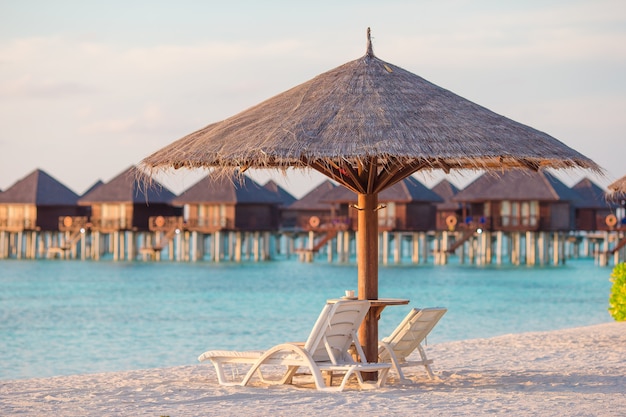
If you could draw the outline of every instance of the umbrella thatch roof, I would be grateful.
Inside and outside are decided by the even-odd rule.
[[[626,176],[625,176],[621,178],[612,183],[608,186],[610,192],[624,194],[626,194]]]
[[[9,188],[0,194],[0,203],[15,204],[31,204],[39,206],[71,206],[75,205],[78,199],[78,195],[44,171],[40,169],[36,169],[28,175],[18,181]]]
[[[368,31],[368,47],[365,56],[333,69],[225,120],[211,124],[176,141],[144,159],[140,165],[151,172],[172,168],[214,168],[220,172],[252,168],[313,167],[357,192],[378,192],[390,184],[369,184],[376,189],[363,189],[363,182],[355,178],[361,171],[392,172],[396,182],[421,169],[480,169],[524,167],[536,170],[545,167],[565,168],[578,167],[601,171],[599,165],[547,134],[507,118],[463,98],[412,73],[378,58],[373,53]]]

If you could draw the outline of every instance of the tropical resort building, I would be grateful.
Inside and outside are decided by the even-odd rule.
[[[318,259],[347,263],[355,258],[358,210],[356,194],[327,180],[298,200],[271,180],[262,186],[243,174],[239,179],[205,177],[177,197],[157,182],[148,187],[137,180],[136,168],[130,167],[107,183],[98,181],[81,197],[42,170],[35,170],[0,194],[0,258],[37,258],[139,260],[208,261],[259,261],[297,254],[303,262]],[[444,264],[452,260],[465,263],[561,264],[569,257],[594,257],[599,265],[622,261],[626,254],[625,194],[607,192],[586,177],[570,188],[549,173],[514,170],[495,174],[483,174],[461,191],[445,178],[429,190],[412,176],[381,192],[377,209],[380,263],[426,263],[432,259],[436,264]]]
[[[444,201],[441,197],[414,178],[409,177],[382,191],[379,196],[379,205],[377,209],[378,225],[381,243],[380,257],[383,263],[389,263],[391,253],[394,263],[400,263],[403,252],[410,251],[413,263],[427,260],[428,252],[427,233],[435,229],[436,219],[436,204]],[[360,209],[357,205],[357,195],[344,187],[334,187],[318,198],[321,203],[331,204],[331,212],[329,218],[310,218],[308,228],[311,237],[306,251],[315,253],[327,243],[329,244],[327,251],[331,259],[334,245],[332,239],[339,235],[336,247],[340,259],[346,260],[351,246],[348,242],[354,233],[358,233],[357,216]],[[320,237],[314,242],[315,233]],[[403,242],[407,242],[406,248],[403,249]]]
[[[462,260],[467,252],[471,261],[482,263],[492,263],[494,255],[497,263],[501,263],[505,255],[512,264],[526,263],[531,265],[548,263],[559,264],[565,261],[565,244],[570,231],[575,230],[576,221],[575,208],[580,196],[551,174],[544,171],[513,170],[495,174],[483,174],[455,196],[454,200],[462,204],[462,217],[455,227],[453,241],[446,246],[449,253],[458,250]]]
[[[449,230],[457,224],[462,215],[461,204],[458,202],[453,200],[459,190],[456,186],[447,180],[443,179],[430,189],[442,198],[443,202],[436,204],[436,210],[437,214],[436,219],[436,230],[440,231]]]
[[[151,222],[157,222],[159,218],[181,217],[182,212],[180,208],[174,207],[171,203],[175,195],[156,181],[147,186],[137,180],[138,175],[135,167],[130,167],[106,183],[97,186],[93,188],[78,199],[78,204],[83,207],[89,208],[90,214],[89,221],[87,225],[91,235],[91,259],[98,259],[104,255],[110,254],[114,260],[135,260],[139,253],[155,246],[153,240],[155,236],[150,227]]]
[[[80,234],[69,236],[59,230],[60,219],[69,218],[84,218],[84,210],[77,206],[78,195],[43,170],[37,169],[17,182],[0,194],[0,259],[11,258],[24,259],[32,259],[55,255],[59,253],[64,256],[83,236]]]
[[[243,174],[242,178],[205,177],[172,201],[175,205],[183,207],[184,217],[183,229],[186,244],[183,249],[183,259],[190,260],[204,259],[206,253],[212,261],[228,260],[241,261],[242,257],[257,260],[269,259],[271,250],[271,233],[278,231],[280,208],[284,201],[285,196],[260,185]]]

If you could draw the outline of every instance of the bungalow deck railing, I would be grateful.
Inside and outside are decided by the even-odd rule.
[[[546,225],[538,215],[530,215],[528,216],[468,216],[456,225],[456,228],[460,230],[473,229],[475,230],[479,228],[491,231],[535,231],[540,230],[542,224]]]
[[[92,229],[97,230],[102,232],[128,230],[132,229],[132,223],[131,219],[119,218],[92,218],[91,223]]]
[[[165,232],[178,229],[182,230],[184,225],[183,221],[183,217],[179,216],[150,216],[148,220],[148,226],[150,231]]]
[[[25,231],[37,230],[36,223],[34,220],[26,219],[0,219],[0,231],[14,232]]]
[[[89,226],[88,217],[84,216],[60,216],[58,220],[58,229],[63,232],[68,231],[72,232],[79,231],[82,229],[85,229]]]
[[[351,229],[352,221],[350,217],[346,216],[311,216],[307,215],[298,217],[296,224],[300,229],[308,231],[340,230],[346,230]]]
[[[221,230],[228,230],[234,228],[234,220],[225,216],[214,218],[215,217],[200,218],[195,218],[187,219],[184,223],[184,228],[187,230],[210,233]]]

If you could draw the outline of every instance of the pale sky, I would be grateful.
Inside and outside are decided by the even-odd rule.
[[[39,167],[80,194],[100,178],[105,182],[158,149],[191,132],[232,115],[366,53],[366,27],[371,27],[375,55],[505,116],[545,132],[594,160],[607,171],[605,178],[590,177],[603,187],[626,172],[626,0],[535,0],[311,1],[174,1],[0,0],[0,189],[5,189]],[[262,184],[272,177],[299,198],[324,179],[320,174],[289,171],[288,176],[256,171],[250,175]],[[163,181],[177,194],[195,183],[199,174],[187,173]],[[556,174],[570,186],[588,173],[578,171]],[[449,176],[450,181],[464,187],[472,176]],[[430,186],[441,178],[440,174],[416,177]]]

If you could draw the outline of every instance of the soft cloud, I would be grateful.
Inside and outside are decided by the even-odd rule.
[[[20,77],[0,83],[0,96],[4,96],[7,99],[21,98],[54,99],[61,99],[73,96],[89,94],[96,92],[95,88],[78,83],[67,81],[60,81],[47,78],[34,78],[31,74],[27,74]]]

